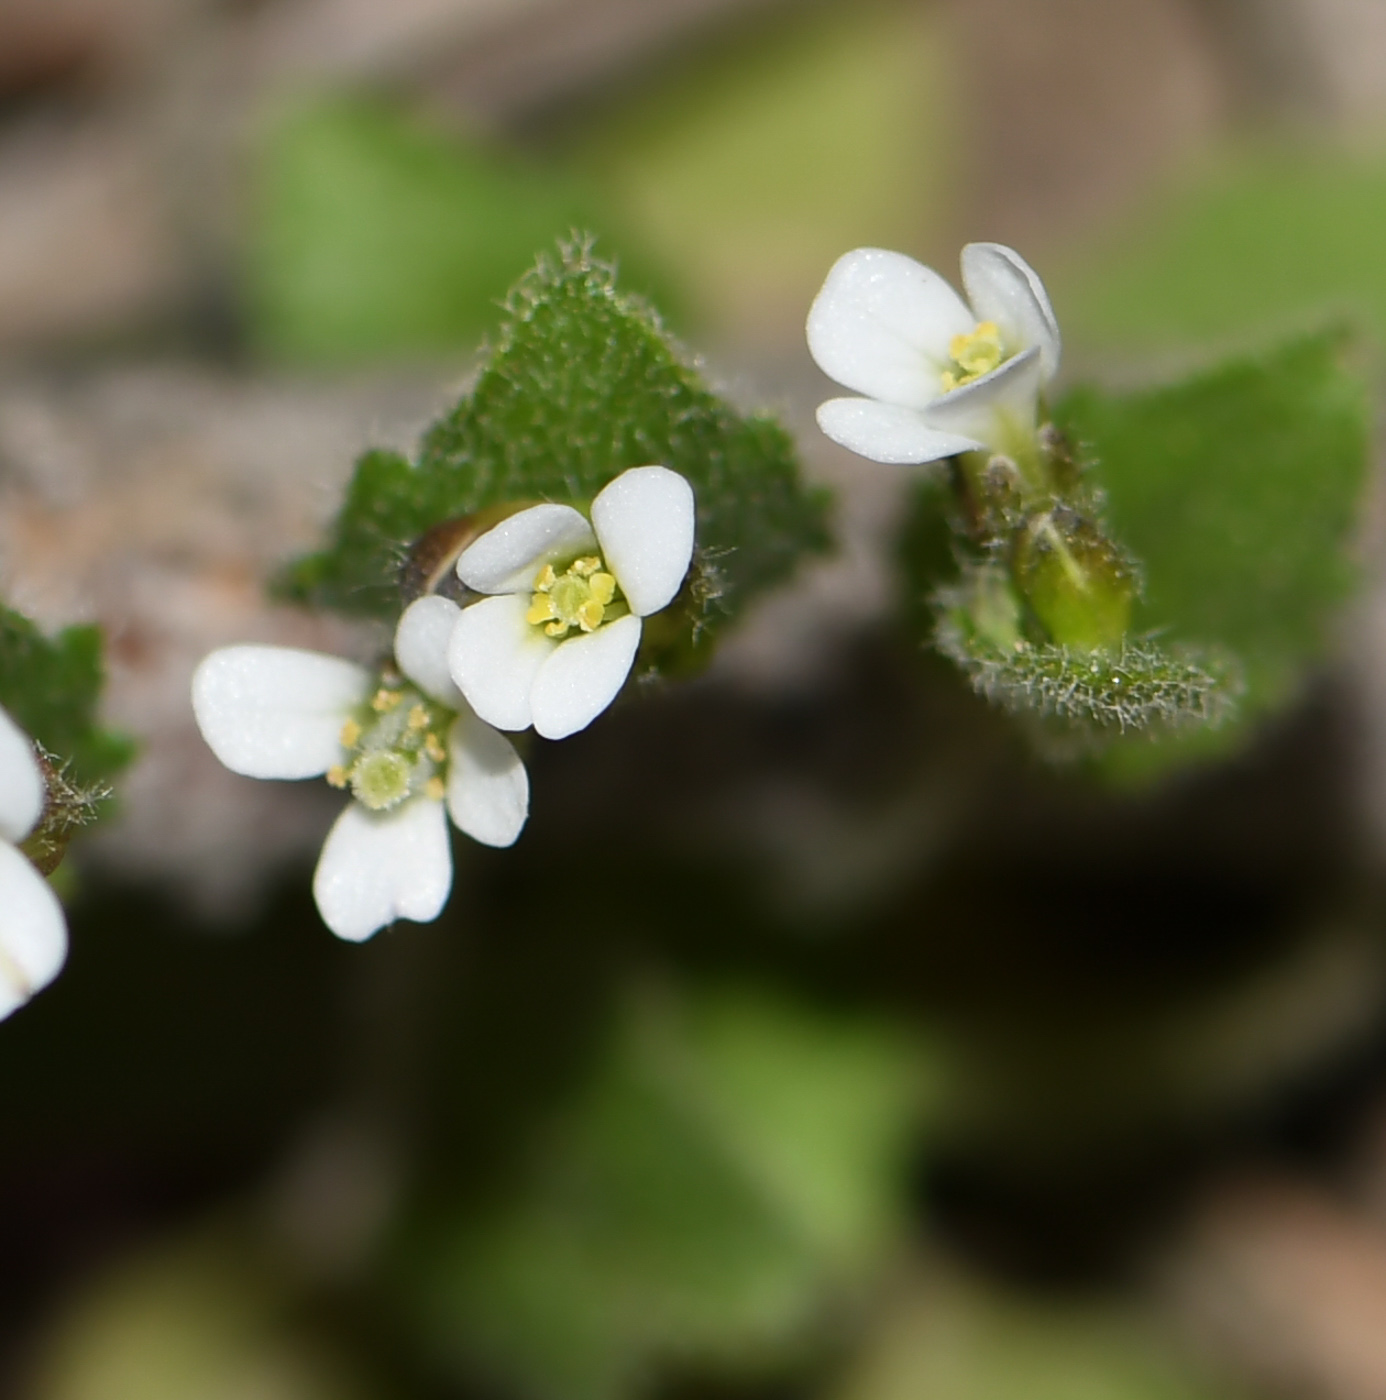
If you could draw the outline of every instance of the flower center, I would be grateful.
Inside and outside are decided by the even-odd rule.
[[[612,620],[618,609],[624,611],[622,604],[616,599],[617,588],[615,576],[607,572],[600,557],[587,555],[574,561],[559,575],[551,564],[545,565],[535,579],[531,605],[526,615],[527,623],[542,627],[548,636],[561,639],[575,626],[585,633],[594,632],[603,622]]]
[[[340,788],[350,788],[355,798],[372,811],[387,811],[419,793],[439,801],[445,794],[447,752],[442,738],[454,718],[453,713],[387,673],[371,700],[345,722],[339,738],[350,757],[327,772],[328,783]]]
[[[999,329],[995,322],[987,321],[978,324],[974,331],[954,336],[949,344],[950,366],[941,375],[944,392],[948,392],[978,379],[999,367],[1006,357],[1001,343]]]

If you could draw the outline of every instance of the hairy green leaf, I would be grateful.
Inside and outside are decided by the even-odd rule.
[[[0,607],[0,703],[23,729],[60,763],[70,765],[70,777],[79,785],[93,784],[115,773],[133,757],[134,747],[130,739],[99,727],[96,712],[104,679],[101,632],[94,626],[70,626],[50,638],[19,613]]]
[[[287,590],[301,601],[388,618],[399,610],[398,571],[411,542],[438,522],[504,504],[546,499],[585,504],[621,470],[659,462],[685,475],[698,497],[697,554],[689,582],[671,614],[653,619],[652,638],[667,648],[696,646],[758,591],[787,577],[805,552],[827,547],[826,500],[802,485],[791,440],[775,419],[740,416],[706,387],[696,369],[679,355],[650,308],[617,290],[614,268],[593,258],[587,245],[572,245],[557,259],[543,258],[512,292],[497,343],[470,394],[426,435],[414,464],[392,453],[370,452],[361,461],[327,550],[294,566]]]

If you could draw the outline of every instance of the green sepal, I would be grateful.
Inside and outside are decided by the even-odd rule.
[[[504,323],[472,391],[425,435],[415,463],[388,451],[363,456],[326,550],[295,563],[281,582],[281,591],[301,602],[388,619],[400,610],[399,575],[412,542],[440,522],[515,501],[586,502],[627,468],[660,463],[686,476],[695,491],[698,513],[696,563],[670,615],[651,628],[641,661],[676,669],[706,657],[713,633],[759,591],[786,578],[805,554],[828,547],[826,494],[805,487],[787,431],[770,416],[741,416],[708,389],[694,366],[678,352],[648,305],[617,290],[614,268],[594,258],[586,242],[563,246],[558,258],[542,257],[508,297]]]

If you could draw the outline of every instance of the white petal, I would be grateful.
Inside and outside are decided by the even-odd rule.
[[[548,739],[561,739],[584,728],[610,705],[622,687],[631,669],[640,641],[642,626],[640,618],[630,614],[587,635],[570,637],[558,646],[537,674],[532,691],[533,722],[537,733]]]
[[[0,708],[0,838],[17,842],[29,833],[40,817],[45,799],[45,785],[31,739],[14,722],[4,710]]]
[[[528,816],[529,786],[526,770],[513,745],[493,728],[471,714],[463,714],[453,724],[448,738],[449,762],[447,793],[447,808],[455,825],[474,840],[493,847],[509,847],[518,837]]]
[[[951,337],[975,330],[975,317],[950,285],[936,273],[903,254],[868,248],[847,253],[834,265],[809,312],[807,330],[810,353],[826,374],[853,391],[890,403],[921,409],[942,392],[941,374],[948,364]]]
[[[528,592],[544,563],[568,559],[594,551],[597,542],[588,521],[572,507],[558,504],[541,504],[516,513],[479,537],[460,554],[456,567],[459,578],[471,589],[490,594]]]
[[[818,424],[829,438],[859,455],[878,462],[901,464],[927,462],[984,446],[972,438],[931,428],[919,411],[868,399],[844,398],[827,401],[817,411]]]
[[[341,760],[340,730],[351,709],[363,701],[371,683],[366,670],[341,658],[292,648],[247,645],[225,648],[211,653],[197,666],[192,683],[192,705],[202,736],[222,763],[235,772],[251,777],[295,779],[321,775]]]
[[[54,892],[37,870],[14,846],[0,842],[0,1019],[9,1015],[55,977],[66,959],[67,933],[63,910]]]
[[[994,449],[1005,451],[1015,433],[1033,433],[1043,368],[1040,348],[1033,347],[985,376],[953,391],[934,403],[924,415],[929,425],[941,431],[972,436]]]
[[[1060,331],[1047,292],[1038,274],[1012,249],[996,243],[975,243],[965,246],[961,258],[964,284],[978,320],[995,322],[1001,332],[1003,344],[1012,355],[1038,345],[1042,355],[1044,380],[1052,379],[1058,370],[1061,351]]]
[[[388,813],[373,813],[354,800],[347,805],[329,833],[314,876],[313,893],[323,922],[339,937],[358,943],[400,917],[426,923],[440,915],[452,885],[452,864],[444,803],[419,796]]]
[[[691,486],[681,475],[660,465],[628,469],[602,490],[592,503],[592,518],[603,557],[635,615],[643,617],[667,607],[677,593],[691,564],[695,527],[695,503]]]
[[[394,651],[396,662],[403,674],[429,696],[453,711],[460,710],[465,702],[448,669],[448,649],[451,635],[462,610],[454,601],[438,595],[430,595],[414,600],[402,615],[395,634]]]
[[[531,724],[531,689],[539,670],[559,644],[524,619],[531,603],[528,595],[505,595],[482,600],[463,608],[451,635],[448,653],[450,673],[473,710],[488,723],[505,730],[523,730]]]

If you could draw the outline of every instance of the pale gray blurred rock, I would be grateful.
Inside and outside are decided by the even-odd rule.
[[[51,628],[86,619],[101,623],[108,640],[107,720],[140,740],[142,756],[119,784],[122,816],[96,834],[87,851],[128,875],[158,877],[183,887],[209,910],[230,913],[284,860],[303,857],[317,843],[338,801],[322,784],[260,783],[225,772],[206,749],[193,722],[187,691],[193,667],[211,648],[238,641],[278,642],[370,658],[386,639],[369,630],[267,604],[264,584],[280,563],[316,544],[322,526],[336,510],[354,458],[367,445],[412,446],[413,436],[446,399],[442,383],[369,380],[323,385],[245,381],[187,368],[151,367],[100,373],[64,384],[31,379],[0,381],[0,596]]]

